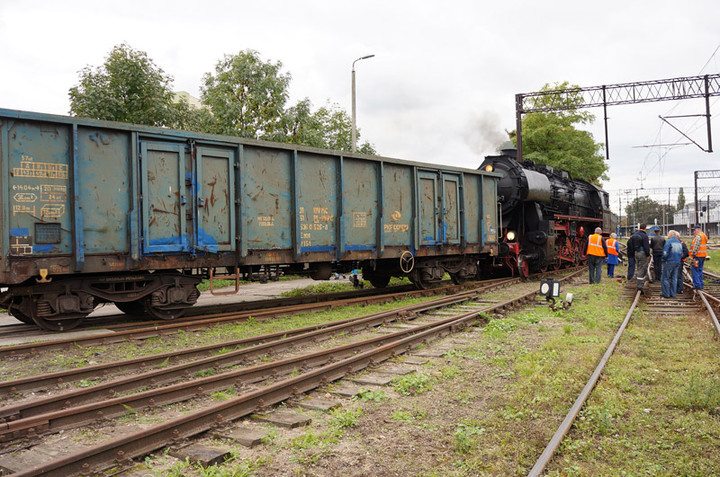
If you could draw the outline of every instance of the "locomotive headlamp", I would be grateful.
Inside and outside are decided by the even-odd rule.
[[[511,241],[515,240],[516,236],[515,232],[513,231],[508,231],[506,235],[506,237],[508,241]]]
[[[487,166],[486,164],[485,170],[488,172],[493,172],[494,168],[492,164],[488,164]]]
[[[552,279],[545,279],[541,281],[540,286],[539,294],[548,298],[554,298],[559,296],[560,292],[560,282],[556,280]]]

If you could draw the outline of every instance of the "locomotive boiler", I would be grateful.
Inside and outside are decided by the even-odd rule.
[[[501,250],[502,263],[512,271],[525,276],[532,272],[559,268],[584,263],[587,238],[597,226],[609,231],[609,194],[602,189],[586,181],[573,179],[568,172],[528,160],[518,163],[515,149],[504,149],[499,155],[487,156],[479,169],[502,174],[498,184],[499,218],[502,235]]]

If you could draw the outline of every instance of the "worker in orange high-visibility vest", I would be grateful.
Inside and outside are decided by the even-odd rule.
[[[590,284],[600,283],[602,272],[602,265],[605,258],[608,255],[606,243],[601,234],[603,230],[599,227],[597,227],[594,234],[589,236],[586,251],[587,261],[589,268],[589,280]]]
[[[619,260],[620,254],[619,249],[618,242],[616,238],[618,236],[614,233],[611,233],[609,238],[606,240],[607,258],[607,276],[614,279],[614,270],[615,266],[619,264]]]
[[[696,289],[704,289],[703,270],[704,262],[707,257],[707,236],[703,233],[700,225],[696,225],[694,228],[694,238],[690,248],[690,263],[691,267],[693,284]]]

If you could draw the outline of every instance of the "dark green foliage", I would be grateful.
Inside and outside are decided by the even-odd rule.
[[[216,65],[215,74],[208,73],[203,77],[202,100],[212,110],[212,120],[209,125],[209,132],[260,139],[272,138],[282,129],[284,109],[288,96],[287,90],[291,77],[289,73],[281,74],[282,63],[263,62],[256,51],[245,50],[233,55],[226,55]]]
[[[642,196],[634,199],[625,207],[625,214],[632,219],[633,223],[645,223],[649,224],[658,223],[665,223],[669,220],[672,221],[672,214],[677,210],[674,206],[658,202],[646,196]]]
[[[570,108],[565,111],[533,113],[528,114],[522,119],[523,157],[541,164],[546,164],[558,169],[567,170],[573,178],[580,179],[595,183],[609,178],[606,174],[608,168],[604,160],[602,143],[596,143],[589,132],[577,129],[578,125],[591,124],[594,120],[594,116],[588,112]],[[552,87],[547,84],[540,91],[564,90],[578,87],[565,82]],[[581,105],[582,98],[579,94],[575,99],[570,96],[570,106]],[[538,97],[536,107],[541,107],[546,98]],[[511,139],[516,143],[515,132],[511,132]]]
[[[306,98],[286,109],[291,74],[282,72],[282,62],[262,61],[258,52],[246,49],[234,55],[226,55],[216,64],[215,73],[205,73],[201,94],[204,107],[197,109],[171,91],[172,77],[164,73],[144,52],[135,50],[125,43],[113,48],[102,66],[92,69],[88,66],[81,71],[79,84],[70,89],[71,114],[90,118],[165,127],[290,143],[312,147],[351,151],[351,119],[346,111],[336,104],[328,104],[313,112],[310,100]],[[359,153],[376,154],[373,146],[366,142],[359,146]]]
[[[123,43],[114,47],[103,65],[94,69],[88,66],[81,70],[79,84],[68,90],[71,102],[70,113],[76,116],[156,126],[177,127],[184,127],[195,122],[192,109],[186,102],[174,103],[171,86],[173,79],[154,63],[145,52],[135,50]]]

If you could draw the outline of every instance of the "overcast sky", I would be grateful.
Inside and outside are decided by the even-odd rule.
[[[85,66],[100,66],[114,45],[124,42],[143,52],[175,79],[173,89],[199,97],[201,79],[224,55],[250,48],[258,51],[265,60],[278,61],[292,74],[290,105],[307,96],[317,108],[329,101],[350,109],[350,75],[353,59],[373,53],[376,57],[357,63],[358,124],[364,140],[371,142],[382,156],[476,168],[515,127],[514,94],[539,90],[544,84],[567,81],[580,87],[720,73],[720,3],[715,0],[688,1],[608,1],[600,2],[517,0],[511,2],[459,1],[345,1],[339,0],[251,1],[104,1],[0,0],[0,71],[2,75],[0,107],[66,115],[69,110],[68,89],[78,83],[78,71]],[[705,114],[703,100],[610,107],[610,181],[603,186],[610,190],[693,185],[693,170],[720,169],[717,153],[705,154],[695,146],[664,148],[639,146],[685,142],[671,127],[662,125],[659,115]],[[677,120],[676,124],[702,146],[708,146],[704,118]],[[602,109],[593,109],[597,119],[591,130],[597,141],[604,141]],[[712,98],[712,115],[720,115],[719,98]],[[720,150],[720,129],[713,120],[716,148]],[[701,185],[717,185],[720,198],[720,181],[704,181]]]

